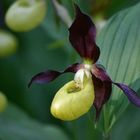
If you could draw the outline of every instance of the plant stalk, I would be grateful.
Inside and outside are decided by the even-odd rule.
[[[110,136],[109,125],[110,127],[109,120],[109,113],[107,109],[107,105],[105,105],[103,109],[104,125],[104,129],[103,136],[104,140],[110,140]]]

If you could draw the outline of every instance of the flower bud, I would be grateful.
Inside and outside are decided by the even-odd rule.
[[[5,57],[10,55],[16,52],[17,48],[17,41],[15,37],[11,33],[4,31],[0,30],[0,57]]]
[[[46,10],[46,5],[44,0],[17,0],[8,10],[5,18],[7,26],[11,29],[15,31],[28,31],[34,28],[40,24],[43,20],[45,16]]]
[[[7,104],[7,99],[5,95],[1,92],[0,93],[0,112],[3,112],[5,110],[8,103]]]
[[[56,94],[53,100],[51,107],[51,112],[53,116],[62,120],[64,120],[68,121],[73,120],[78,118],[82,115],[89,111],[90,107],[93,105],[94,97],[94,89],[92,81],[92,79],[90,78],[84,80],[83,88],[77,86],[76,82],[74,80],[69,82],[62,87]]]

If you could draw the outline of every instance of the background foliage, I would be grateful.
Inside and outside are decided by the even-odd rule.
[[[28,82],[33,75],[48,68],[51,69],[61,70],[73,62],[79,61],[79,58],[70,46],[68,39],[68,30],[66,25],[60,20],[56,14],[53,6],[51,0],[47,0],[46,3],[48,8],[45,19],[40,26],[31,31],[23,33],[17,33],[9,30],[5,24],[1,24],[1,28],[10,31],[17,37],[19,45],[17,53],[7,58],[0,58],[0,90],[4,92],[10,102],[5,112],[0,114],[0,139],[5,140],[44,140],[48,139],[53,140],[59,139],[64,140],[90,140],[95,139],[99,140],[102,139],[102,132],[104,125],[103,113],[99,122],[95,128],[94,117],[95,113],[93,109],[87,114],[75,121],[69,122],[63,122],[52,117],[50,113],[50,105],[54,95],[59,88],[67,81],[71,79],[73,75],[69,74],[63,75],[51,83],[46,85],[33,85],[29,90],[27,87]],[[108,21],[104,28],[101,29],[97,37],[97,43],[100,47],[102,51],[100,61],[107,69],[113,80],[120,82],[124,82],[131,85],[136,90],[140,93],[140,65],[139,61],[140,45],[140,4],[139,0],[130,1],[132,0],[107,0],[105,5],[102,0],[97,1],[91,0],[86,1],[82,0],[77,0],[78,5],[93,18],[98,23],[99,16]],[[122,140],[139,140],[140,120],[139,122],[140,114],[140,110],[132,105],[128,106],[128,103],[125,97],[115,88],[113,90],[112,100],[107,104],[108,112],[108,125],[113,129],[110,129],[111,133],[111,139],[116,140],[121,137]],[[61,4],[67,8],[69,13],[72,18],[74,17],[73,1],[60,0]],[[14,1],[12,0],[2,0],[0,3],[0,8],[3,8],[4,14],[8,8]]]

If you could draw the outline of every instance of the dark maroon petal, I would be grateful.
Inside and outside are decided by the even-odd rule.
[[[132,89],[128,86],[124,84],[120,83],[116,83],[112,82],[121,89],[128,98],[130,102],[137,106],[138,107],[140,107],[140,98],[133,89]]]
[[[94,89],[95,93],[95,97],[94,104],[93,104],[96,110],[96,122],[99,118],[100,114],[100,112],[103,106],[109,99],[111,94],[112,88],[112,83],[110,82],[104,81],[104,82],[94,76],[93,77]]]
[[[61,73],[56,71],[51,70],[47,70],[47,71],[39,73],[32,78],[28,85],[28,87],[30,87],[32,83],[38,83],[42,84],[43,83],[47,83],[54,80],[54,79],[58,77]]]
[[[132,89],[126,85],[125,84],[117,83],[113,82],[106,72],[104,68],[100,65],[95,64],[94,66],[93,64],[92,72],[93,76],[93,80],[95,91],[95,98],[94,105],[96,109],[96,120],[98,120],[100,113],[101,110],[104,104],[109,100],[111,93],[112,87],[112,83],[119,87],[124,93],[128,98],[130,102],[139,107],[140,107],[140,98],[133,89]]]
[[[69,66],[69,67],[65,69],[64,73],[67,72],[71,72],[75,73],[84,65],[82,64],[76,63]]]
[[[105,68],[103,68],[103,66],[99,64],[94,64],[92,68],[92,74],[96,76],[95,77],[101,80],[102,81],[110,81],[111,83],[111,79],[105,70]]]
[[[94,104],[96,111],[96,122],[99,118],[100,114],[100,112],[103,106],[109,99],[111,95],[112,87],[112,83],[110,78],[107,74],[106,71],[101,67],[103,66],[98,65],[94,65],[92,70],[93,78],[94,87],[95,93],[95,97]]]
[[[96,34],[96,28],[94,24],[90,18],[90,17],[82,13],[78,6],[76,4],[76,17],[73,23],[69,29],[70,35],[69,34],[69,39],[73,47],[74,47],[81,57],[86,58],[92,59],[94,63],[98,60],[100,52],[100,50],[96,44],[95,40]]]
[[[60,75],[67,72],[71,72],[74,73],[80,68],[81,64],[77,63],[74,64],[70,66],[65,70],[62,72],[60,72],[52,70],[48,70],[44,72],[39,73],[32,78],[28,85],[28,87],[30,87],[32,83],[38,83],[42,84],[43,83],[47,83],[52,81],[58,77]]]

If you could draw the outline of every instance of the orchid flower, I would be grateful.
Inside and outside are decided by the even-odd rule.
[[[99,119],[100,112],[103,106],[109,99],[111,95],[112,88],[112,84],[116,85],[116,86],[122,90],[125,95],[126,95],[130,102],[139,107],[140,107],[140,99],[137,95],[135,91],[126,85],[121,83],[113,82],[103,67],[103,66],[98,64],[97,61],[100,55],[100,50],[95,41],[96,35],[96,28],[90,17],[83,13],[76,4],[76,16],[74,21],[69,29],[69,39],[73,47],[81,57],[83,61],[82,63],[77,63],[73,64],[61,72],[53,70],[47,70],[36,75],[30,80],[29,87],[33,83],[47,83],[52,81],[62,74],[69,72],[75,73],[73,80],[65,84],[56,94],[52,102],[51,108],[51,112],[53,116],[62,120],[66,120],[67,121],[76,119],[88,112],[91,107],[94,106],[96,110],[96,119]]]

